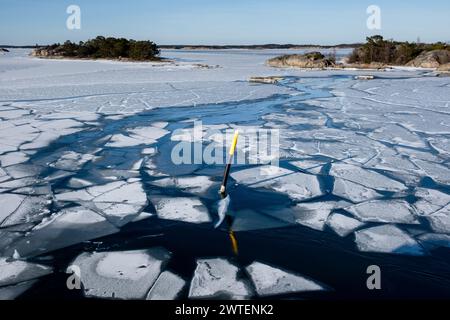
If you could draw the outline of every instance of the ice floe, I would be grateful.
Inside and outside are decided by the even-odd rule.
[[[88,240],[97,238],[118,232],[119,230],[102,216],[91,210],[78,206],[65,209],[44,220],[34,228],[24,237],[14,243],[14,247],[22,257],[32,256],[62,248]]]
[[[433,189],[417,188],[415,194],[415,196],[419,198],[414,204],[417,213],[421,215],[427,215],[435,212],[446,206],[448,204],[450,204],[450,195]]]
[[[437,233],[450,233],[450,204],[437,211],[429,215],[425,216],[425,219],[427,219],[433,231]]]
[[[376,172],[369,170],[367,170],[357,166],[346,164],[339,163],[337,164],[333,164],[329,174],[337,178],[341,178],[359,184],[368,188],[372,188],[377,190],[384,191],[398,192],[401,191],[406,190],[406,187],[401,183]]]
[[[79,267],[81,274],[80,278],[82,283],[85,296],[90,297],[121,299],[145,299],[150,289],[155,282],[170,258],[170,254],[167,250],[158,247],[145,250],[126,251],[82,253],[69,265]]]
[[[398,254],[411,255],[423,255],[424,253],[423,248],[411,237],[408,234],[397,227],[392,225],[384,225],[361,230],[355,232],[355,241],[359,250],[366,252],[374,252]]]
[[[365,225],[365,223],[353,218],[338,213],[334,213],[329,216],[326,224],[335,232],[341,237],[345,237],[357,229],[358,229]]]
[[[23,223],[37,221],[41,220],[46,215],[49,213],[48,206],[50,202],[47,197],[41,196],[29,196],[6,194],[0,194],[0,200],[5,200],[5,209],[0,216],[0,225],[3,227]]]
[[[295,273],[283,270],[258,262],[254,262],[246,268],[255,287],[257,294],[261,297],[271,296],[283,294],[318,291],[324,291],[328,290],[326,287],[310,279]]]
[[[52,273],[52,268],[42,265],[28,262],[24,261],[5,258],[0,258],[0,287],[7,286],[30,280],[38,278]]]
[[[63,154],[58,160],[50,164],[50,166],[58,169],[70,171],[76,171],[80,169],[83,165],[90,161],[94,160],[96,157],[92,154],[82,154],[72,151],[68,151]]]
[[[191,223],[206,223],[212,221],[207,209],[202,203],[199,199],[195,198],[183,197],[155,197],[152,201],[155,206],[158,217],[162,219],[170,220],[174,220]]]
[[[412,207],[406,201],[393,199],[395,200],[374,200],[351,206],[346,208],[346,210],[362,221],[367,222],[380,222],[393,223],[414,224],[418,223],[414,214]]]
[[[170,132],[160,127],[150,126],[148,127],[140,127],[128,130],[128,135],[120,134],[113,135],[110,140],[105,146],[118,148],[123,147],[129,147],[141,145],[143,144],[148,145],[153,144],[159,139],[164,136]]]
[[[189,298],[194,299],[211,299],[215,298],[230,299],[244,299],[249,298],[252,294],[250,287],[244,280],[238,279],[239,268],[222,258],[214,258],[212,259],[201,259],[197,260],[197,266],[195,270],[194,275],[191,281],[189,292]]]
[[[37,280],[32,280],[28,281],[22,282],[21,283],[14,285],[2,287],[0,287],[0,301],[5,300],[14,300],[28,290],[35,284]]]
[[[332,201],[328,202],[317,202],[297,204],[292,210],[292,212],[295,218],[295,222],[308,227],[319,231],[323,231],[328,218],[332,210],[342,208],[349,204],[346,202],[335,202]]]
[[[333,194],[337,196],[341,197],[350,201],[356,203],[362,202],[374,199],[382,196],[374,190],[366,187],[360,184],[355,183],[348,180],[341,179],[339,178],[335,178],[333,190]]]
[[[194,176],[190,177],[186,176],[187,177],[177,177],[165,178],[152,181],[151,184],[156,186],[163,187],[174,187],[193,194],[201,194],[205,192],[212,186],[216,183],[206,176]]]
[[[430,250],[437,249],[435,248],[445,247],[450,248],[450,235],[446,234],[426,233],[427,234],[422,234],[417,237],[418,241],[426,248]]]
[[[231,176],[237,183],[246,185],[253,188],[262,188],[271,189],[277,192],[284,193],[294,200],[303,200],[317,197],[323,195],[318,179],[313,175],[306,174],[285,169],[273,166],[264,166],[260,167],[256,167],[232,173]]]
[[[179,276],[169,271],[163,271],[160,275],[148,293],[146,299],[149,300],[174,300],[178,298],[181,292],[186,286],[186,281]]]

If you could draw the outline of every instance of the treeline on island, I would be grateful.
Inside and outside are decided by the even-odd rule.
[[[441,42],[430,44],[426,44],[407,42],[399,42],[392,40],[387,40],[378,35],[366,38],[367,42],[353,51],[348,60],[349,63],[362,63],[369,64],[375,62],[396,65],[405,65],[412,61],[421,55],[425,55],[427,52],[438,51],[444,51],[439,54],[446,55],[446,51],[450,52],[450,45]]]
[[[148,41],[142,41],[130,40],[123,38],[117,38],[99,36],[85,42],[81,41],[78,43],[67,41],[62,44],[57,43],[35,49],[32,54],[39,57],[58,57],[79,58],[102,59],[118,59],[138,61],[149,61],[160,60],[159,56],[160,52],[159,48],[154,42]]]
[[[319,52],[308,52],[304,54],[290,54],[276,57],[268,60],[267,65],[274,67],[286,67],[309,68],[323,69],[328,68],[341,68],[376,69],[384,69],[390,66],[406,66],[428,68],[433,68],[443,72],[450,72],[450,45],[442,42],[427,44],[404,42],[399,42],[392,40],[385,40],[380,34],[367,38],[367,42],[355,48],[350,55],[340,62],[336,61],[336,57],[332,55],[326,56]]]

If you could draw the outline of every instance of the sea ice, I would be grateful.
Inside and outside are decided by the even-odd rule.
[[[255,287],[257,294],[261,297],[272,296],[276,295],[293,293],[317,291],[326,291],[328,289],[322,285],[312,280],[298,274],[283,270],[258,262],[254,262],[246,268]]]
[[[186,285],[186,281],[177,275],[169,271],[163,271],[160,275],[147,295],[147,300],[173,300],[178,299],[179,295]]]
[[[333,194],[348,200],[354,203],[362,202],[374,199],[380,197],[380,194],[374,190],[363,186],[363,185],[352,182],[351,181],[338,178],[335,179],[333,190]]]
[[[4,258],[0,258],[0,287],[7,286],[30,280],[38,278],[52,273],[52,268],[43,265],[26,262],[21,260],[17,260]]]
[[[287,194],[291,198],[295,200],[303,200],[318,197],[323,195],[318,179],[315,176],[298,172],[294,172],[289,170],[272,166],[263,166],[242,170],[231,174],[231,177],[238,183],[244,184],[254,188],[265,188],[274,190],[274,191]]]
[[[450,235],[446,234],[426,233],[422,234],[417,237],[418,241],[426,248],[430,250],[432,250],[441,247],[445,247],[450,248]]]
[[[18,240],[14,246],[22,257],[32,256],[62,248],[88,240],[97,238],[118,232],[119,230],[111,224],[103,217],[93,211],[78,206],[63,210],[44,220],[34,228],[24,237]]]
[[[314,202],[312,203],[305,203],[297,204],[293,209],[293,213],[295,217],[295,222],[308,227],[319,231],[323,231],[328,218],[333,209],[345,207],[349,203],[343,202]]]
[[[355,232],[355,241],[359,250],[366,252],[375,252],[399,254],[410,255],[423,255],[424,253],[423,248],[412,238],[406,233],[397,227],[392,225],[384,225],[361,230]]]
[[[417,213],[421,215],[427,215],[435,212],[446,206],[448,204],[450,204],[450,195],[433,189],[417,188],[416,191],[415,196],[420,199],[413,204],[415,208]]]
[[[447,167],[440,164],[435,163],[421,160],[417,159],[413,159],[415,160],[412,160],[415,164],[423,170],[425,175],[430,177],[435,181],[441,184],[447,185],[450,184],[450,169]]]
[[[145,250],[106,252],[81,253],[71,264],[71,266],[79,266],[81,273],[81,280],[83,285],[85,296],[90,297],[121,299],[144,299],[170,258],[170,254],[167,250],[158,247]]]
[[[238,279],[239,268],[222,258],[215,258],[213,259],[203,259],[197,260],[197,266],[190,284],[189,294],[189,298],[204,299],[220,298],[233,299],[244,299],[248,298],[252,295],[251,290],[248,284],[242,280]]]
[[[174,220],[186,222],[191,223],[203,223],[212,222],[210,217],[207,209],[202,203],[199,199],[195,198],[181,197],[160,197],[153,200],[158,217],[162,219],[170,220]]]
[[[377,190],[386,191],[397,192],[401,191],[406,190],[405,186],[399,182],[388,178],[376,172],[364,169],[360,167],[352,165],[338,163],[340,164],[333,164],[329,174],[337,178],[341,178],[359,184],[368,188],[372,188]]]
[[[83,154],[71,151],[68,151],[63,154],[58,160],[50,164],[50,166],[61,170],[72,171],[76,171],[80,169],[85,164],[90,161],[94,160],[96,157],[92,154]]]
[[[4,220],[17,210],[17,209],[21,204],[25,198],[25,196],[13,194],[3,193],[1,194],[0,195],[0,202],[2,205],[2,210],[0,210],[0,226]]]
[[[169,133],[170,132],[166,130],[159,127],[148,126],[150,127],[140,127],[127,130],[128,135],[119,134],[113,135],[109,142],[105,146],[112,147],[117,147],[115,148],[137,146],[143,144],[149,145],[156,143],[157,140]]]
[[[150,184],[161,187],[174,187],[193,194],[201,194],[207,191],[211,186],[216,183],[206,176],[193,176],[191,177],[177,177],[165,178],[153,181]]]
[[[2,287],[0,287],[0,301],[7,300],[13,300],[15,299],[31,288],[36,282],[36,280],[31,280],[29,281],[21,282],[21,283],[14,285]]]
[[[437,233],[450,233],[450,204],[434,213],[426,216],[425,217],[428,221],[433,231]]]
[[[6,167],[12,165],[18,164],[26,162],[29,158],[28,155],[22,152],[11,152],[0,156],[0,162],[2,167]]]
[[[367,222],[378,222],[393,223],[414,224],[418,223],[413,213],[413,210],[407,202],[402,200],[374,200],[348,207],[346,210],[362,221]]]
[[[4,219],[0,224],[2,227],[23,223],[36,221],[42,219],[44,215],[49,213],[48,207],[49,201],[46,197],[40,196],[25,196],[19,206]],[[7,204],[7,208],[6,213],[10,210],[9,206],[12,205],[13,207],[17,204],[16,199],[10,197],[13,203],[9,205]]]
[[[355,219],[338,213],[334,213],[329,216],[327,222],[326,222],[328,226],[336,232],[339,236],[344,237],[345,237],[351,233],[355,230],[360,228],[365,225],[364,223],[360,221]]]

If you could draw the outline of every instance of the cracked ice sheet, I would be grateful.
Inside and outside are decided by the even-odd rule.
[[[359,184],[346,180],[338,178],[335,178],[333,189],[333,194],[353,202],[356,203],[362,202],[374,199],[382,196],[374,190],[363,186]]]
[[[156,141],[169,133],[170,132],[158,126],[150,126],[148,127],[140,127],[132,129],[127,130],[128,136],[121,134],[117,134],[112,136],[110,140],[105,146],[110,147],[117,147],[115,148],[136,146],[143,144],[149,145],[158,142]]]
[[[329,227],[341,237],[345,237],[351,233],[355,230],[360,228],[365,225],[365,223],[350,217],[337,213],[330,215],[326,223]]]
[[[353,214],[357,218],[364,222],[378,222],[391,223],[414,224],[418,224],[412,208],[406,201],[400,200],[373,200],[348,207],[344,209]]]
[[[415,159],[413,160],[412,160],[415,164],[423,170],[425,176],[429,176],[430,177],[435,181],[437,182],[445,185],[450,184],[450,169],[446,166],[439,164],[431,162],[419,160],[420,159]]]
[[[239,268],[234,265],[227,260],[222,258],[215,258],[213,259],[201,259],[197,260],[197,266],[195,270],[194,275],[191,281],[189,292],[189,298],[194,299],[210,299],[214,298],[231,299],[246,299],[252,296],[252,292],[248,283],[244,280],[238,279]]]
[[[52,273],[52,268],[43,265],[31,263],[19,260],[10,259],[4,258],[0,258],[0,287],[14,285],[23,282],[41,277]]]
[[[383,226],[374,227],[355,232],[355,241],[359,250],[365,252],[374,252],[398,254],[411,255],[415,255],[419,256],[424,254],[423,248],[411,237],[406,233],[397,227],[392,225],[381,225]]]
[[[444,207],[448,204],[450,204],[450,195],[433,189],[417,188],[414,195],[420,199],[413,204],[415,208],[417,213],[421,215],[428,215],[437,211]]]
[[[377,190],[384,191],[398,192],[406,190],[406,186],[399,182],[373,171],[364,169],[360,167],[352,165],[346,164],[333,164],[329,174],[335,177],[344,179],[359,184],[368,188],[372,188]]]
[[[163,271],[160,275],[150,290],[147,296],[146,300],[173,300],[177,299],[182,291],[186,285],[186,281],[177,275],[169,271]]]
[[[6,255],[10,255],[15,249],[23,257],[35,256],[43,253],[70,246],[74,244],[112,234],[120,231],[101,216],[91,210],[78,206],[63,210],[44,220],[30,231],[27,235],[13,243],[6,249]]]
[[[246,268],[256,289],[256,293],[261,297],[271,296],[292,293],[319,291],[326,291],[329,289],[315,281],[294,273],[276,268],[259,262],[254,262]]]
[[[46,215],[49,213],[48,206],[51,201],[44,197],[26,196],[13,194],[0,194],[0,201],[3,206],[0,215],[0,226],[4,227],[23,223],[39,221]]]
[[[427,234],[418,235],[417,239],[426,249],[431,250],[442,247],[446,247],[450,248],[450,235],[446,234],[425,233]]]
[[[349,205],[349,203],[344,201],[336,202],[331,201],[329,202],[322,202],[304,203],[298,204],[292,209],[292,213],[294,216],[294,221],[297,223],[305,226],[319,231],[323,231],[328,218],[332,211],[336,209],[340,209],[345,207]]]
[[[428,221],[430,225],[432,230],[437,233],[443,233],[450,234],[450,204],[449,204],[438,211],[429,215],[425,216],[425,217]]]
[[[54,196],[58,201],[82,203],[85,206],[99,213],[116,226],[120,227],[131,221],[138,216],[147,204],[147,197],[140,181],[129,183],[122,181],[118,181],[107,184],[89,187],[84,189],[57,194]]]
[[[207,223],[212,221],[207,209],[198,198],[178,197],[156,197],[151,201],[154,203],[157,214],[160,219],[173,220],[185,222],[198,224],[203,223]]]
[[[153,185],[160,187],[174,187],[193,194],[200,194],[204,193],[211,187],[216,183],[206,176],[198,176],[186,177],[177,177],[165,178],[149,182]]]
[[[273,166],[264,166],[260,167],[255,167],[232,173],[231,176],[237,183],[246,185],[253,188],[262,188],[271,189],[277,192],[284,193],[294,200],[303,200],[318,197],[323,195],[319,182],[316,176],[293,171],[286,169]]]
[[[79,267],[82,275],[81,279],[85,296],[90,297],[117,299],[144,299],[152,286],[155,282],[169,260],[171,255],[166,249],[158,247],[145,250],[83,253],[76,258],[70,265]]]

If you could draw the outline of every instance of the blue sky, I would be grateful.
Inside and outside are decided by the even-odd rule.
[[[152,40],[159,44],[260,44],[264,43],[331,44],[358,42],[364,41],[366,36],[376,33],[398,40],[414,41],[419,37],[423,42],[450,41],[450,0],[411,0],[407,1],[393,0],[323,0],[319,1],[287,0],[168,0],[161,1],[151,0],[16,0],[0,0],[0,44],[10,44],[21,45],[38,43],[43,44],[61,42],[65,40],[80,41],[100,35]],[[366,9],[371,3],[381,7],[382,29],[375,32],[367,29],[366,24],[367,16]],[[71,4],[79,5],[81,9],[81,30],[67,30],[66,25],[66,7]]]

